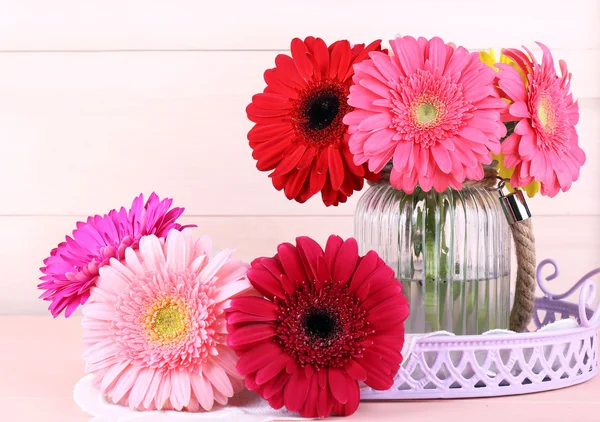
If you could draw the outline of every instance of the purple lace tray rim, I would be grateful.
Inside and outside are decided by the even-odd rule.
[[[550,292],[545,283],[556,278],[559,274],[558,266],[554,260],[546,259],[539,264],[537,271],[537,282],[545,297],[536,299],[533,320],[535,328],[532,332],[460,336],[435,336],[419,339],[396,377],[393,388],[386,391],[379,391],[366,387],[362,389],[361,396],[362,400],[389,400],[485,397],[523,394],[557,389],[581,383],[594,377],[598,371],[598,332],[600,317],[599,307],[591,309],[596,289],[592,277],[600,274],[600,268],[589,272],[568,291],[557,295]],[[573,319],[568,328],[537,331],[547,325],[564,319]],[[551,265],[555,271],[543,281],[541,273],[543,269]],[[578,304],[563,300],[572,295],[579,290]]]

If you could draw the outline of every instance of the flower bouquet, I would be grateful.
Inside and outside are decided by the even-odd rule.
[[[363,253],[374,248],[394,269],[412,306],[407,328],[412,332],[444,330],[473,335],[494,328],[508,328],[510,303],[510,230],[520,246],[517,252],[520,267],[535,267],[533,235],[529,221],[509,226],[501,214],[506,213],[513,224],[529,217],[523,194],[513,189],[523,188],[530,197],[538,193],[551,197],[570,188],[585,160],[575,128],[579,116],[578,106],[569,91],[571,76],[562,60],[558,76],[550,50],[539,42],[544,57],[539,62],[530,50],[503,49],[498,61],[492,51],[472,52],[439,39],[405,37],[390,40],[391,50],[382,49],[379,40],[366,46],[339,41],[328,46],[320,38],[293,39],[290,56],[280,54],[275,61],[276,67],[265,72],[266,87],[247,108],[248,118],[256,124],[247,135],[259,170],[268,171],[274,187],[283,191],[288,199],[302,202],[319,192],[326,206],[341,204],[366,181],[373,185],[357,204],[355,234]],[[517,293],[510,325],[514,330],[524,330],[531,316],[534,279],[517,278]],[[512,193],[508,198],[498,192],[505,184]]]
[[[212,251],[210,238],[193,236],[193,227],[176,223],[184,210],[152,194],[146,203],[141,194],[130,207],[87,218],[44,260],[40,288],[53,316],[69,315],[82,306],[86,368],[96,390],[107,402],[139,411],[172,411],[203,412],[220,409],[244,387],[255,392],[276,410],[284,407],[305,417],[354,414],[359,404],[362,389],[390,390],[402,365],[409,298],[413,314],[421,311],[403,277],[406,268],[438,293],[424,295],[425,319],[436,319],[442,304],[453,313],[458,308],[442,297],[459,297],[464,309],[478,318],[491,308],[491,297],[484,297],[485,309],[472,300],[485,294],[449,289],[440,297],[439,281],[452,281],[479,266],[478,255],[465,255],[466,268],[456,262],[458,231],[445,228],[458,220],[465,228],[473,226],[473,218],[460,218],[455,204],[439,202],[443,193],[466,191],[481,209],[487,198],[468,189],[495,189],[497,177],[512,188],[550,196],[569,189],[586,157],[576,142],[577,105],[569,92],[570,75],[561,61],[562,77],[557,76],[549,50],[540,44],[545,56],[540,64],[531,52],[506,49],[497,64],[491,52],[476,53],[436,39],[401,37],[390,42],[391,50],[381,48],[381,42],[353,45],[344,40],[328,45],[317,37],[291,42],[291,56],[280,54],[264,75],[267,86],[246,109],[255,125],[247,135],[259,170],[269,171],[273,186],[300,204],[319,192],[326,206],[337,206],[368,182],[396,193],[405,208],[418,211],[397,219],[385,217],[386,229],[358,227],[356,240],[330,236],[324,248],[308,237],[298,237],[295,244],[281,243],[272,257],[258,257],[249,265],[232,257],[233,250]],[[515,326],[520,330],[529,320],[527,274],[518,279],[515,307],[519,309]],[[362,251],[375,230],[394,235],[390,247],[405,245],[405,253],[390,254],[386,248]],[[513,219],[513,235],[525,240],[530,228],[518,214],[519,195],[507,201],[506,213]],[[377,195],[365,194],[370,201],[381,202]],[[478,234],[494,231],[475,226]],[[485,209],[482,215],[491,220],[494,215]],[[369,218],[379,222],[377,212]]]

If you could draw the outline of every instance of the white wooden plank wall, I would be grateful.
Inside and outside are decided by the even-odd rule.
[[[273,65],[275,54],[287,51],[291,37],[321,36],[328,42],[343,38],[358,42],[392,38],[397,34],[439,36],[472,49],[529,46],[537,39],[552,48],[556,59],[565,58],[573,75],[573,91],[580,101],[579,139],[589,158],[580,179],[569,192],[553,199],[537,198],[531,201],[540,258],[555,257],[562,263],[563,276],[554,283],[559,291],[600,262],[600,0],[558,0],[485,2],[478,0],[430,0],[426,2],[389,0],[301,1],[168,1],[0,0],[0,232],[4,240],[0,244],[0,314],[45,313],[45,304],[37,300],[38,267],[51,248],[86,215],[129,203],[139,191],[173,197],[187,210],[184,221],[199,224],[198,231],[213,236],[218,246],[235,247],[243,259],[273,253],[276,244],[306,233],[323,241],[331,232],[350,237],[357,195],[339,208],[325,208],[317,197],[303,205],[287,201],[282,193],[274,191],[266,174],[256,171],[245,136],[252,124],[245,118],[245,106],[264,86],[262,72]]]

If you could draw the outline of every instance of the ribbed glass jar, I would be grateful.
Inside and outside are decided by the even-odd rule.
[[[449,189],[442,193],[424,192],[417,187],[413,194],[407,194],[394,188],[384,181],[370,187],[359,201],[355,216],[355,234],[362,254],[374,249],[395,270],[410,304],[410,316],[405,326],[408,333],[422,333],[444,330],[459,334],[478,334],[494,328],[508,328],[510,308],[510,272],[511,246],[510,227],[504,214],[497,194],[485,188],[467,188],[460,191]]]

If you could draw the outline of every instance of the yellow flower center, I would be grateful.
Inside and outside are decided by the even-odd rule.
[[[544,130],[549,133],[552,133],[556,125],[556,120],[550,97],[547,95],[542,95],[537,102],[537,117],[539,122]]]
[[[146,308],[142,322],[148,339],[154,342],[165,344],[175,342],[182,338],[187,334],[189,326],[187,307],[182,299],[177,297],[159,297]]]
[[[156,333],[165,336],[173,337],[183,330],[184,326],[183,318],[181,313],[178,308],[167,307],[156,312],[153,328]]]
[[[433,105],[428,103],[424,103],[417,108],[416,112],[419,123],[427,123],[433,120],[437,117],[437,109]]]

